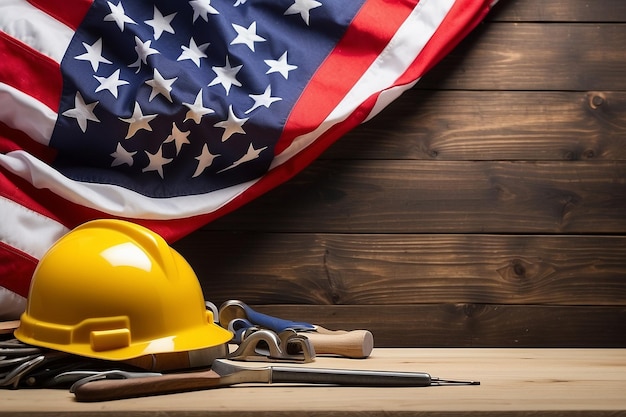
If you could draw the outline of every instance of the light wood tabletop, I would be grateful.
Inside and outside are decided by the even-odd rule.
[[[66,390],[36,389],[0,390],[0,416],[39,415],[72,416],[90,416],[96,413],[128,417],[149,415],[170,416],[195,416],[208,415],[231,416],[321,416],[354,415],[362,416],[431,415],[512,415],[517,416],[626,415],[626,349],[497,349],[493,348],[469,349],[423,349],[376,348],[369,359],[357,360],[341,358],[319,357],[312,363],[298,366],[330,368],[408,371],[422,371],[441,378],[479,380],[480,386],[439,386],[416,388],[371,388],[274,384],[270,385],[254,384],[185,393],[93,403],[76,402],[73,395]]]

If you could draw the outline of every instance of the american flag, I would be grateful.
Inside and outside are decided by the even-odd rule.
[[[414,0],[391,2],[384,0],[70,0],[0,0],[0,317],[15,317],[24,307],[31,276],[38,260],[60,236],[84,221],[106,217],[123,218],[145,225],[172,241],[251,200],[295,175],[345,132],[372,117],[405,90],[410,88],[478,23],[495,3],[491,0]]]

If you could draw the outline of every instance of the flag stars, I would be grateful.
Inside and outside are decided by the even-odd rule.
[[[128,132],[125,138],[126,140],[134,136],[137,131],[142,130],[152,131],[152,128],[149,123],[158,115],[144,115],[139,104],[140,103],[135,102],[133,113],[130,118],[120,118],[120,120],[129,124]]]
[[[248,0],[230,0],[231,4],[210,0],[188,0],[179,4],[180,9],[169,8],[164,2],[149,3],[141,9],[125,0],[104,0],[100,22],[103,32],[111,31],[112,38],[103,37],[76,38],[69,61],[81,74],[81,92],[65,99],[62,114],[63,126],[77,133],[96,132],[96,126],[105,124],[115,130],[98,132],[110,141],[103,156],[111,167],[147,177],[146,181],[175,180],[171,174],[180,168],[188,179],[227,175],[248,165],[255,171],[267,168],[263,156],[272,149],[269,143],[274,133],[279,134],[275,117],[282,119],[288,95],[292,90],[285,81],[293,82],[308,63],[297,61],[293,51],[295,39],[281,37],[271,40],[266,25],[287,20],[306,30],[306,25],[313,24],[323,0],[288,0],[277,11],[273,18],[266,14],[255,16]],[[265,144],[258,136],[251,139],[257,127],[247,122],[256,116],[267,118],[267,125],[259,126]],[[220,26],[223,30],[208,32],[187,30],[184,26],[193,24],[197,29]],[[115,113],[112,125],[108,115],[105,122],[104,106]],[[225,16],[226,8],[236,15]],[[117,138],[111,136],[113,131],[119,133]]]
[[[216,15],[220,13],[211,5],[211,0],[193,0],[189,2],[193,10],[193,22],[195,22],[200,16],[204,21],[208,22],[208,14]]]
[[[294,2],[284,13],[284,15],[288,15],[299,14],[308,27],[310,18],[310,11],[315,8],[322,6],[322,3],[314,0],[294,0]]]
[[[215,158],[216,158],[222,155],[218,154],[212,154],[209,150],[207,144],[204,144],[201,151],[200,155],[194,158],[198,161],[197,167],[192,177],[194,178],[197,177],[204,172],[205,169],[211,166]]]
[[[202,90],[200,90],[197,95],[193,104],[189,103],[181,103],[189,109],[186,114],[184,121],[193,120],[196,124],[200,124],[201,118],[205,115],[214,113],[214,110],[210,108],[204,107],[203,103],[202,94]]]
[[[175,32],[171,25],[171,21],[173,20],[177,13],[173,13],[165,16],[160,12],[156,6],[154,6],[154,15],[153,19],[147,20],[146,19],[145,23],[153,28],[154,32],[154,37],[157,41],[164,32],[174,34]]]
[[[245,44],[251,51],[255,51],[254,42],[265,42],[266,39],[256,34],[256,22],[253,22],[248,28],[235,24],[231,24],[237,33],[237,35],[234,40],[229,44],[233,45],[240,44]]]
[[[120,71],[118,68],[115,72],[108,77],[93,76],[100,84],[95,90],[95,92],[99,92],[104,90],[108,90],[116,99],[118,96],[118,87],[129,84],[129,82],[124,80],[120,80]]]
[[[191,131],[181,131],[173,121],[172,126],[171,134],[165,139],[164,143],[174,142],[176,147],[176,156],[181,152],[182,146],[186,144],[190,144],[188,137]]]
[[[108,64],[112,64],[112,62],[102,56],[102,38],[100,38],[92,45],[82,42],[86,52],[83,54],[76,56],[75,59],[89,61],[92,67],[94,72],[98,72],[99,64],[101,63]]]
[[[261,152],[268,148],[267,146],[257,149],[256,150],[251,142],[246,153],[239,159],[235,161],[229,166],[217,172],[220,173],[232,169],[246,162],[249,162],[255,159],[259,158]]]
[[[266,73],[266,74],[275,73],[279,73],[286,79],[288,80],[289,72],[298,68],[298,67],[294,65],[290,65],[287,61],[287,51],[285,51],[281,57],[277,60],[264,60],[265,63],[270,67]]]
[[[269,108],[272,103],[283,99],[279,97],[271,97],[271,85],[268,85],[263,94],[257,95],[250,94],[249,97],[253,99],[255,103],[252,107],[245,112],[245,114],[249,114],[254,110],[259,107],[264,107]]]
[[[137,24],[133,19],[126,15],[125,11],[121,2],[122,1],[118,2],[117,6],[108,1],[107,2],[111,13],[104,17],[104,21],[112,21],[116,23],[119,29],[123,32],[126,24]]]
[[[87,121],[101,122],[95,115],[93,111],[98,104],[98,101],[88,104],[86,104],[80,92],[77,92],[75,96],[75,101],[74,108],[68,110],[62,113],[64,116],[74,118],[77,120],[79,126],[83,133],[85,133],[87,128]]]
[[[152,39],[142,43],[141,39],[135,36],[135,41],[136,45],[134,49],[137,54],[137,60],[129,65],[130,68],[137,68],[136,74],[140,71],[142,64],[147,65],[147,60],[148,56],[155,54],[159,54],[159,51],[151,47]]]
[[[241,134],[246,134],[242,126],[244,125],[249,118],[239,118],[234,114],[232,104],[229,108],[229,112],[228,117],[226,120],[216,123],[213,127],[223,128],[224,130],[221,141],[224,142],[229,139],[233,135],[238,133]]]
[[[143,168],[142,172],[150,172],[155,171],[159,174],[162,179],[164,178],[163,166],[172,162],[174,160],[171,158],[165,158],[163,155],[163,150],[161,145],[155,154],[152,154],[147,151],[145,153],[149,160],[149,165]]]
[[[125,164],[129,166],[132,166],[134,162],[133,156],[137,153],[136,151],[130,152],[128,151],[118,142],[115,152],[111,153],[110,156],[114,158],[113,163],[112,161],[111,167],[113,167]]]
[[[179,77],[175,77],[170,79],[165,79],[155,67],[153,74],[153,79],[145,81],[145,83],[152,88],[148,101],[150,102],[159,94],[166,98],[169,102],[173,102],[171,97],[172,85]]]
[[[243,64],[232,68],[227,55],[226,59],[226,63],[224,67],[219,67],[213,66],[212,69],[217,76],[207,85],[210,86],[221,84],[224,88],[227,96],[230,92],[230,88],[234,85],[241,88],[242,84],[236,78],[237,75],[243,66]]]
[[[183,51],[176,61],[191,60],[199,68],[200,66],[200,58],[208,58],[205,52],[209,45],[209,43],[201,44],[203,45],[198,46],[193,38],[190,39],[189,47],[182,45],[180,46]]]

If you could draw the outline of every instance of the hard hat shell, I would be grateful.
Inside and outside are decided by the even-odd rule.
[[[232,338],[231,333],[213,322],[213,314],[206,309],[201,287],[191,266],[157,234],[137,224],[120,220],[94,220],[75,228],[60,239],[45,253],[35,270],[29,291],[26,308],[14,337],[25,343],[84,356],[112,360],[123,360],[156,353],[190,351],[224,344]]]

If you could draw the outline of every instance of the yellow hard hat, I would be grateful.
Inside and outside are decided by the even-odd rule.
[[[25,343],[84,356],[112,360],[123,360],[156,353],[190,351],[224,344],[233,337],[230,332],[214,323],[212,313],[206,308],[201,287],[191,266],[157,234],[137,224],[119,220],[95,220],[75,228],[56,242],[41,259],[34,273],[29,292],[26,308],[14,337]]]

